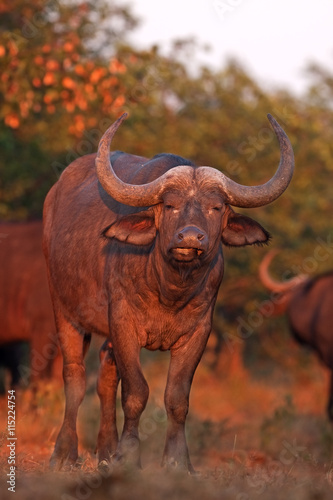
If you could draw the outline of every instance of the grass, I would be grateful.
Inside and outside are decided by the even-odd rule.
[[[187,428],[188,442],[193,465],[200,474],[194,478],[182,473],[162,470],[159,466],[163,450],[166,422],[163,399],[168,363],[168,354],[144,353],[143,359],[145,375],[150,386],[150,398],[140,424],[143,470],[114,469],[108,474],[97,471],[94,452],[99,422],[99,402],[94,389],[96,376],[94,362],[89,362],[88,386],[87,394],[79,414],[80,469],[69,472],[51,473],[48,469],[48,463],[62,419],[64,403],[62,385],[58,381],[42,385],[35,392],[30,389],[17,394],[18,407],[16,424],[17,446],[17,470],[15,498],[25,500],[54,499],[101,500],[105,498],[121,499],[220,499],[247,500],[258,499],[327,500],[333,497],[333,431],[325,416],[328,375],[314,357],[307,365],[288,364],[288,377],[283,366],[275,368],[274,380],[254,377],[242,364],[238,351],[221,355],[216,371],[212,372],[204,358],[198,369],[193,382]],[[2,499],[13,498],[7,489],[8,455],[6,428],[7,413],[6,400],[2,400],[0,412],[0,490]],[[119,428],[123,421],[119,402]]]

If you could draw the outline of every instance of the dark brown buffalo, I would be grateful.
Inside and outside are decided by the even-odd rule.
[[[19,341],[15,341],[2,344],[0,344],[0,395],[5,395],[8,389],[15,389],[26,386],[25,373],[22,375],[22,367],[24,367],[24,372],[28,373],[29,369],[29,362],[28,355],[29,347],[27,342]],[[9,384],[6,384],[6,369],[9,373],[10,377]]]
[[[279,314],[286,313],[292,334],[297,341],[312,348],[323,362],[331,371],[331,382],[327,412],[330,420],[333,421],[333,339],[332,331],[333,319],[333,271],[311,277],[300,275],[284,282],[278,282],[271,278],[268,269],[270,263],[277,251],[273,251],[268,253],[260,264],[259,273],[263,285],[274,294],[273,303],[277,304],[277,309],[273,307],[274,312]]]
[[[42,250],[42,234],[43,230],[41,221],[25,223],[1,223],[0,228],[0,286],[1,290],[0,313],[0,360],[10,370],[14,385],[19,384],[22,377],[26,378],[30,374],[32,380],[51,376],[53,365],[57,352],[54,317],[47,279],[46,265]],[[22,343],[29,343],[30,351],[30,367],[26,363],[26,356],[21,355]]]
[[[267,242],[269,235],[259,224],[248,217],[235,213],[230,206],[257,207],[275,201],[288,186],[293,173],[293,153],[288,138],[274,119],[269,117],[280,144],[281,160],[275,176],[264,185],[248,187],[237,184],[212,167],[197,167],[189,161],[174,155],[162,154],[150,159],[119,152],[109,153],[111,141],[125,114],[102,136],[97,153],[77,159],[63,173],[46,198],[44,209],[44,247],[60,343],[63,352],[66,405],[64,421],[50,462],[53,467],[75,462],[78,456],[76,427],[77,413],[85,392],[85,371],[83,360],[92,332],[108,338],[102,351],[102,361],[97,388],[101,403],[101,421],[97,447],[99,460],[122,459],[140,466],[138,428],[139,420],[147,402],[149,390],[140,365],[140,350],[144,347],[151,350],[170,350],[171,354],[165,396],[168,424],[163,464],[192,470],[185,435],[185,424],[193,375],[202,355],[211,330],[213,309],[223,274],[222,242],[233,247]],[[119,378],[122,383],[122,404],[125,418],[123,430],[119,444],[115,418],[115,400]]]

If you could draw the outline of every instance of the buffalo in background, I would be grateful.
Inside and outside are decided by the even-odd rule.
[[[29,370],[29,343],[18,340],[18,341],[8,342],[0,345],[0,395],[5,395],[9,385],[10,389],[15,389],[26,384],[25,383],[26,377],[22,377],[24,370],[24,376]],[[9,384],[7,382],[6,372],[8,372],[10,377]]]
[[[48,286],[45,262],[42,251],[42,221],[36,221],[25,223],[1,223],[0,228],[0,287],[1,291],[0,310],[0,367],[6,368],[10,373],[11,379],[10,383],[11,387],[25,385],[28,379],[35,381],[40,378],[48,377],[52,375],[58,352],[55,335],[55,327],[53,310]],[[5,386],[2,380],[0,387],[4,392]],[[28,346],[30,352],[27,356]]]
[[[331,371],[331,379],[327,411],[329,419],[333,422],[333,302],[333,271],[310,277],[306,275],[300,275],[283,282],[276,281],[269,274],[269,266],[277,251],[273,250],[264,257],[259,267],[259,276],[263,285],[278,297],[273,300],[274,306],[273,315],[286,313],[292,334],[299,343],[306,345],[314,350],[322,361]]]

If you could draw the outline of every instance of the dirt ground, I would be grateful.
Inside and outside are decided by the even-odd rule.
[[[7,398],[0,401],[0,484],[1,498],[36,499],[82,500],[111,498],[119,500],[136,498],[153,499],[226,499],[245,500],[258,499],[327,500],[333,498],[333,431],[325,414],[328,386],[328,374],[312,354],[305,354],[291,343],[286,346],[280,363],[276,361],[268,376],[264,370],[245,368],[241,358],[241,346],[227,350],[220,356],[214,370],[210,367],[212,352],[208,349],[196,373],[192,388],[187,429],[188,441],[192,462],[198,473],[195,477],[182,473],[169,471],[160,468],[166,425],[163,397],[168,364],[168,353],[155,353],[143,354],[144,372],[150,387],[150,399],[141,420],[140,433],[142,444],[142,471],[112,467],[99,472],[94,454],[99,422],[99,404],[95,389],[96,377],[94,360],[89,370],[87,393],[79,414],[79,440],[80,466],[74,471],[49,472],[48,463],[63,416],[64,401],[61,380],[44,384],[35,390],[16,391],[15,492],[9,491],[10,472],[7,421],[8,415]],[[119,401],[119,427],[121,428],[122,413]]]

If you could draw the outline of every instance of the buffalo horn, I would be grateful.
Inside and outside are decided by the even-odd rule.
[[[231,205],[238,207],[251,208],[262,206],[270,203],[277,199],[285,190],[288,186],[292,178],[294,167],[294,160],[293,149],[287,136],[275,119],[268,113],[268,118],[278,139],[280,147],[280,162],[277,170],[272,178],[264,184],[256,186],[246,186],[238,184],[219,171],[210,167],[200,167],[202,177],[207,179],[210,183],[214,183],[218,185],[224,197],[225,201]]]
[[[278,139],[280,147],[280,163],[274,176],[266,184],[255,186],[244,186],[233,181],[221,172],[211,167],[198,167],[198,175],[204,178],[216,187],[220,189],[226,202],[234,206],[251,208],[265,205],[277,199],[285,190],[289,184],[293,174],[294,164],[294,157],[292,147],[288,138],[283,130],[272,116],[268,115],[269,120]],[[144,185],[134,185],[126,183],[119,179],[114,172],[111,164],[109,152],[112,139],[120,124],[126,117],[128,113],[124,113],[104,134],[99,144],[97,156],[95,161],[98,178],[106,192],[119,202],[132,206],[147,206],[156,204],[162,201],[162,196],[166,189],[177,186],[184,177],[191,175],[192,167],[186,166],[179,166],[171,169],[154,181]]]
[[[288,280],[281,282],[277,281],[270,276],[269,271],[269,266],[272,260],[280,251],[275,249],[267,253],[260,263],[259,268],[259,275],[261,283],[270,291],[277,294],[289,292],[291,290],[296,286],[301,284],[309,279],[309,275],[301,274],[296,276]]]
[[[107,193],[119,202],[129,206],[142,207],[153,205],[161,202],[163,193],[166,188],[174,187],[176,188],[184,177],[191,175],[192,171],[192,167],[186,166],[181,166],[171,169],[154,181],[147,184],[139,185],[134,185],[126,183],[119,179],[112,168],[109,152],[112,139],[115,133],[122,122],[127,116],[127,113],[124,113],[105,133],[100,141],[95,162],[98,179]]]

